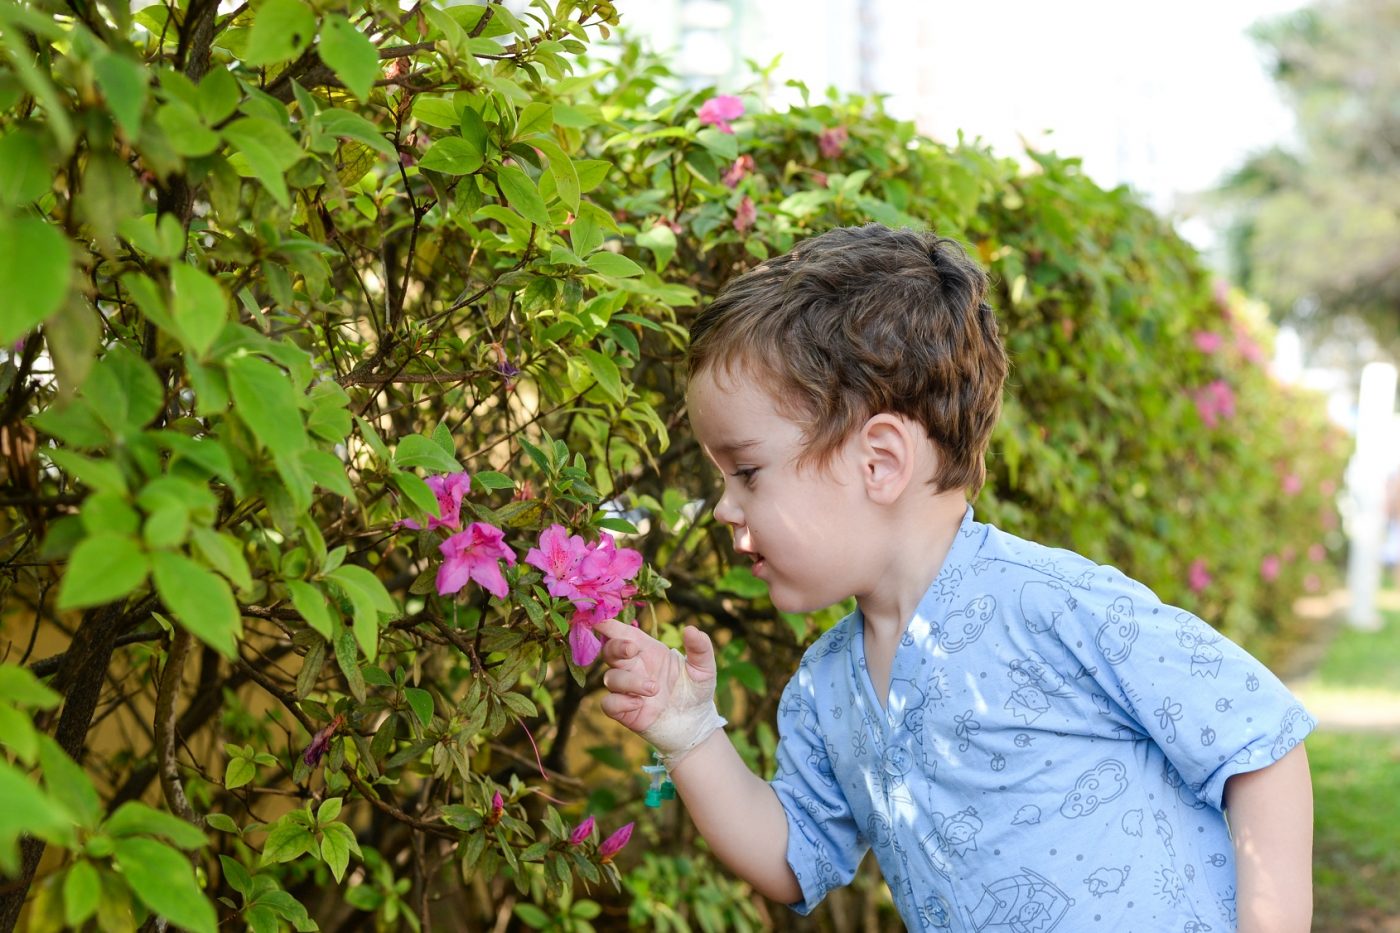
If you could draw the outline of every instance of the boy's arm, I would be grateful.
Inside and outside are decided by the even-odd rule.
[[[1238,933],[1284,933],[1310,930],[1312,913],[1312,877],[1313,803],[1310,776],[1304,745],[1300,744],[1282,758],[1263,769],[1234,775],[1225,782],[1224,801],[1236,853]]]
[[[606,714],[654,743],[663,754],[674,756],[670,775],[696,826],[719,859],[763,895],[781,903],[792,904],[803,900],[801,888],[787,861],[787,819],[773,788],[749,770],[721,728],[715,728],[693,748],[685,736],[658,739],[656,732],[667,724],[657,722],[664,712],[672,721],[701,702],[711,708],[716,671],[712,645],[708,637],[692,626],[684,629],[685,658],[636,628],[611,620],[594,629],[607,639],[602,655],[610,668],[603,678],[609,693],[601,703]],[[721,722],[715,715],[694,717],[701,724]],[[668,740],[681,742],[676,748],[662,747]]]

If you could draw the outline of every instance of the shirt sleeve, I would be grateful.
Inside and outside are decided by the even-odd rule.
[[[830,757],[818,724],[814,674],[811,665],[803,664],[784,689],[778,712],[779,741],[777,749],[777,773],[771,784],[785,812],[788,827],[787,860],[802,889],[803,901],[788,906],[800,914],[809,914],[831,889],[851,882],[868,846],[860,834],[847,800],[836,782]]]
[[[1078,606],[1053,627],[1063,645],[1098,683],[1115,709],[1127,714],[1129,727],[1154,740],[1191,791],[1208,805],[1221,810],[1225,782],[1231,776],[1260,769],[1282,758],[1315,728],[1316,722],[1269,668],[1190,612],[1165,605],[1146,587],[1111,567],[1097,567],[1086,587],[1071,590]]]

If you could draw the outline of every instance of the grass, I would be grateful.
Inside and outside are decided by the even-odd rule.
[[[1380,632],[1362,632],[1344,627],[1329,647],[1316,672],[1298,685],[1299,696],[1325,723],[1307,742],[1313,777],[1315,800],[1315,929],[1343,933],[1400,933],[1400,611],[1387,611]]]

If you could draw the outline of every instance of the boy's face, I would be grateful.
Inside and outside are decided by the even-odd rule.
[[[716,519],[732,528],[735,550],[753,561],[753,574],[768,583],[774,607],[787,612],[814,611],[863,592],[874,552],[864,537],[868,504],[852,444],[842,445],[824,466],[797,466],[803,448],[803,432],[798,424],[779,413],[769,392],[740,369],[717,373],[711,367],[693,379],[688,394],[691,425],[705,453],[724,475],[724,494],[714,510]]]

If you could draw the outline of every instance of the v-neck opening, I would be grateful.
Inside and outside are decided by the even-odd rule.
[[[959,567],[967,563],[976,546],[973,508],[969,505],[939,570],[934,579],[921,597],[913,613],[901,632],[892,655],[885,695],[882,699],[871,677],[865,643],[865,617],[858,605],[853,614],[852,662],[855,666],[867,699],[880,714],[882,733],[886,734],[898,724],[891,712],[896,683],[900,680],[912,680],[913,671],[903,671],[912,664],[917,667],[915,646],[923,642],[932,628],[943,623],[949,607],[938,596],[952,583]],[[898,716],[902,719],[904,706],[901,702]]]

